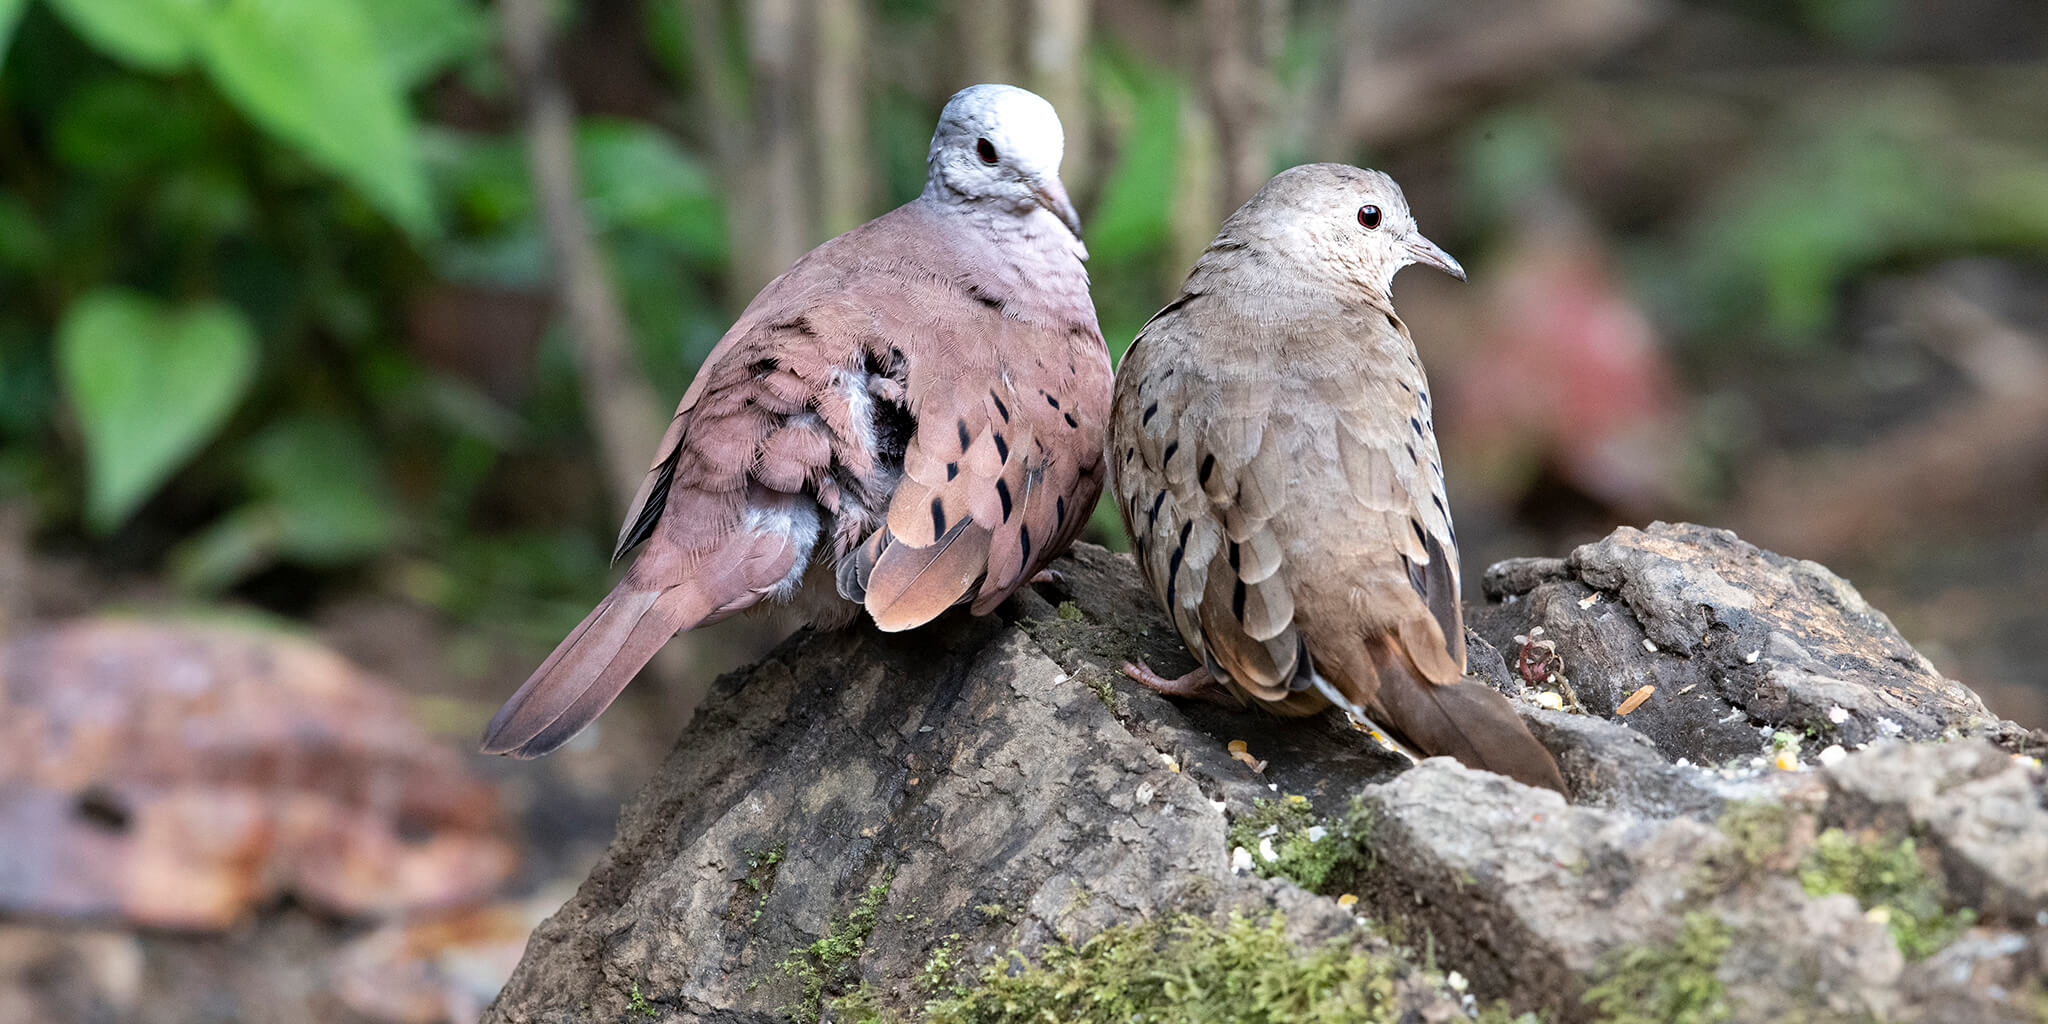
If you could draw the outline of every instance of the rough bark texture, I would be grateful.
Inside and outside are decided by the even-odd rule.
[[[1360,910],[1470,979],[1475,993],[1559,1020],[1593,1020],[1626,1005],[1665,1020],[1687,1008],[1662,996],[1707,991],[1696,1020],[2034,1020],[2048,1005],[2048,796],[2029,736],[1990,715],[1968,690],[1937,675],[1848,584],[1818,566],[1763,553],[1722,531],[1658,524],[1582,547],[1566,559],[1506,562],[1487,572],[1487,593],[1511,601],[1474,610],[1473,665],[1511,691],[1517,634],[1543,623],[1588,714],[1525,710],[1566,771],[1575,803],[1437,758],[1412,768],[1335,719],[1281,720],[1220,706],[1170,703],[1113,674],[1121,659],[1143,657],[1167,675],[1190,667],[1124,557],[1085,547],[1055,566],[1062,579],[1021,595],[996,614],[888,637],[864,629],[796,637],[760,665],[726,677],[621,821],[617,840],[578,894],[532,936],[525,959],[485,1020],[783,1020],[817,1004],[779,964],[842,926],[867,897],[873,932],[849,957],[812,972],[827,997],[865,982],[894,1011],[913,1014],[923,1001],[917,983],[939,950],[970,967],[1163,914],[1278,909],[1300,943],[1349,936],[1368,953],[1407,957],[1353,918]],[[1332,882],[1361,896],[1359,908],[1233,868],[1229,823],[1279,793],[1301,794],[1371,866]],[[1400,995],[1417,1020],[1459,1019],[1456,1003],[1415,970]],[[1799,771],[1773,767],[1781,731],[1804,738]],[[1613,709],[1646,682],[1658,692],[1624,718]],[[1868,750],[1816,757],[1822,746],[1868,742]]]

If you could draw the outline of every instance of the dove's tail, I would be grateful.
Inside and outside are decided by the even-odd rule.
[[[1559,769],[1548,751],[1538,743],[1504,696],[1478,679],[1462,678],[1445,685],[1426,682],[1393,644],[1386,644],[1375,659],[1380,682],[1370,709],[1377,713],[1377,721],[1426,754],[1450,756],[1471,767],[1493,771],[1529,785],[1566,793]]]
[[[481,749],[485,753],[532,759],[554,751],[595,719],[670,637],[704,619],[701,610],[693,609],[688,585],[657,590],[637,588],[633,576],[628,576],[567,636],[495,715],[486,729]]]

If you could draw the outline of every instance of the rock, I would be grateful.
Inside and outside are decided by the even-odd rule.
[[[884,1019],[988,1019],[958,1010],[982,985],[1029,986],[1044,962],[1070,972],[1113,937],[1155,922],[1279,914],[1297,956],[1334,949],[1382,968],[1386,994],[1357,993],[1360,1020],[1463,1020],[1469,995],[1560,1020],[2018,1020],[2046,1005],[2048,799],[2039,762],[2010,748],[2042,740],[1995,718],[1962,685],[1941,678],[1846,584],[1820,568],[1762,552],[1721,531],[1661,524],[1617,533],[1562,560],[1520,560],[1487,573],[1498,604],[1472,611],[1474,672],[1519,697],[1533,732],[1557,754],[1576,802],[1436,758],[1411,767],[1338,719],[1282,720],[1219,705],[1170,703],[1114,673],[1123,659],[1142,658],[1169,675],[1190,665],[1125,559],[1085,545],[1054,566],[1059,577],[982,620],[957,615],[912,634],[799,634],[756,667],[726,676],[621,820],[617,839],[577,894],[540,928],[485,1021]],[[1554,683],[1509,669],[1530,629],[1542,624],[1587,715],[1540,710],[1529,697]],[[1615,710],[1643,684],[1658,691],[1625,717]],[[1079,1003],[1055,1003],[1060,1017],[1090,1020]],[[1819,758],[1819,746],[1867,747]]]
[[[1624,527],[1562,559],[1516,559],[1487,569],[1481,584],[1490,603],[1473,611],[1471,627],[1514,660],[1517,637],[1542,628],[1586,710],[1608,717],[1641,686],[1655,686],[1655,693],[1625,719],[1630,728],[1650,738],[1669,757],[1714,764],[1755,753],[1759,727],[1806,735],[1816,748],[1831,743],[1851,745],[1887,738],[1932,739],[1951,729],[1967,732],[1998,724],[1975,693],[1936,672],[1852,586],[1822,566],[1765,552],[1723,530],[1653,522],[1645,531]]]

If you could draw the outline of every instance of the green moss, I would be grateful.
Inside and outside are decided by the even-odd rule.
[[[1359,953],[1340,941],[1302,952],[1286,938],[1281,918],[1276,915],[1263,924],[1237,917],[1221,926],[1199,918],[1183,917],[1107,929],[1083,944],[1051,946],[1035,963],[1016,956],[983,969],[975,985],[962,995],[932,1001],[906,1019],[917,1024],[1131,1024],[1137,1022],[1336,1024],[1392,1024],[1400,1018],[1394,999],[1396,977],[1407,968],[1394,958]],[[901,1024],[906,1020],[877,1011],[872,999],[839,1001],[834,1007],[863,1024]]]
[[[1950,911],[1944,908],[1944,888],[1939,878],[1927,872],[1913,838],[1863,838],[1833,827],[1821,833],[1797,872],[1802,886],[1811,897],[1844,892],[1854,897],[1865,909],[1881,913],[1902,953],[1911,959],[1921,959],[1941,949],[1975,921],[1975,912],[1969,909]]]
[[[1070,622],[1079,622],[1085,618],[1084,612],[1072,601],[1063,601],[1056,607],[1056,613],[1059,619]]]
[[[1669,942],[1633,947],[1611,954],[1603,965],[1602,980],[1588,989],[1583,1002],[1599,1011],[1601,1024],[1713,1024],[1733,1019],[1724,986],[1718,976],[1721,959],[1733,942],[1728,927],[1718,918],[1704,912],[1687,913],[1680,933]]]
[[[954,978],[959,965],[956,957],[955,945],[961,937],[955,932],[939,942],[927,960],[917,981],[917,988],[927,996],[958,995],[965,993],[963,989]]]
[[[630,1011],[641,1013],[651,1018],[659,1015],[657,1011],[650,1003],[642,993],[636,982],[630,989],[628,1000],[628,1006]]]
[[[1291,795],[1279,800],[1256,800],[1251,809],[1234,817],[1227,838],[1232,849],[1242,847],[1251,853],[1253,870],[1262,877],[1284,877],[1312,892],[1330,896],[1355,888],[1372,863],[1366,840],[1370,830],[1370,814],[1355,802],[1350,812],[1340,819],[1320,821],[1306,798]],[[1275,855],[1270,861],[1263,856],[1263,844],[1268,842]]]
[[[747,851],[747,874],[742,884],[755,896],[749,922],[759,919],[771,892],[778,868],[786,853],[786,844],[779,842],[771,848],[759,851]]]
[[[827,993],[849,989],[855,981],[855,968],[868,940],[880,918],[880,908],[887,900],[894,872],[870,887],[846,917],[831,924],[825,934],[807,946],[791,951],[779,965],[783,973],[799,982],[802,994],[798,1005],[781,1009],[801,1024],[817,1024]]]
[[[1729,849],[1711,854],[1706,863],[1708,880],[1713,887],[1722,887],[1761,871],[1788,867],[1786,850],[1794,838],[1797,823],[1794,811],[1782,804],[1764,800],[1731,802],[1717,821],[1717,827],[1731,841]]]

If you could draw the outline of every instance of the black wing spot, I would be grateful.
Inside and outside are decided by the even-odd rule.
[[[1443,499],[1440,495],[1432,494],[1432,500],[1437,510],[1445,516],[1448,522],[1448,513]]]
[[[999,456],[999,460],[1007,461],[1008,447],[1005,437],[999,432],[993,435],[993,439]]]
[[[1063,413],[1063,418],[1070,428],[1078,428],[1078,423],[1072,412]]]
[[[1404,555],[1402,559],[1412,589],[1419,595],[1427,599],[1428,595],[1427,586],[1427,573],[1425,567],[1416,563]]]
[[[1192,520],[1183,523],[1177,543],[1169,561],[1169,584],[1166,605],[1170,611],[1176,607],[1177,573],[1185,554],[1185,547],[1192,524]]]
[[[1000,416],[1006,424],[1010,419],[1010,413],[1007,407],[995,392],[992,389],[989,393],[989,398],[993,401]]]
[[[950,481],[957,477],[959,470],[957,461],[947,463],[947,480]]]
[[[1128,446],[1124,462],[1129,463],[1134,459],[1136,453],[1135,446]]]
[[[1169,443],[1163,453],[1162,463],[1162,467],[1169,465],[1179,446],[1177,441]]]
[[[1057,410],[1061,407],[1057,398],[1049,393],[1042,390],[1041,393],[1046,399],[1051,408]]]
[[[1028,567],[1031,561],[1032,547],[1028,524],[1020,526],[1019,532],[1021,553],[1024,564]]]
[[[1418,519],[1411,517],[1410,522],[1418,542],[1426,549],[1428,545],[1428,538],[1423,525]]]
[[[967,290],[970,297],[986,307],[993,309],[1000,309],[1003,303],[1001,299],[975,286],[969,286]]]
[[[934,527],[935,536],[943,536],[946,530],[946,523],[943,503],[940,498],[934,497],[929,504]]]
[[[1240,547],[1237,541],[1230,541],[1228,549],[1228,563],[1233,572],[1238,571],[1240,564]]]
[[[1147,406],[1141,417],[1141,426],[1149,424],[1150,419],[1158,412],[1158,403],[1155,401]]]
[[[1244,622],[1246,599],[1247,601],[1247,587],[1244,581],[1240,579],[1234,585],[1232,604],[1233,615],[1240,623]]]
[[[1422,433],[1422,427],[1419,419],[1412,417],[1409,420],[1412,431],[1419,437]]]
[[[1147,534],[1154,528],[1166,495],[1163,490],[1157,494],[1149,512],[1147,527]]]
[[[1063,527],[1066,513],[1066,508],[1064,496],[1056,496],[1055,513],[1056,511],[1056,528]]]
[[[967,450],[971,443],[971,438],[968,426],[963,418],[957,421],[957,425],[960,448],[963,453]]]
[[[1406,443],[1407,454],[1409,454],[1412,463],[1419,465],[1419,457],[1412,443]]]
[[[1205,486],[1213,471],[1215,464],[1215,458],[1213,454],[1205,454],[1198,468],[1198,484]]]
[[[781,365],[775,358],[769,357],[757,360],[749,365],[749,371],[757,378],[769,375],[777,371]]]
[[[999,479],[994,486],[1000,501],[1003,521],[1007,521],[1011,514],[1012,508],[1012,500],[1007,481]]]

